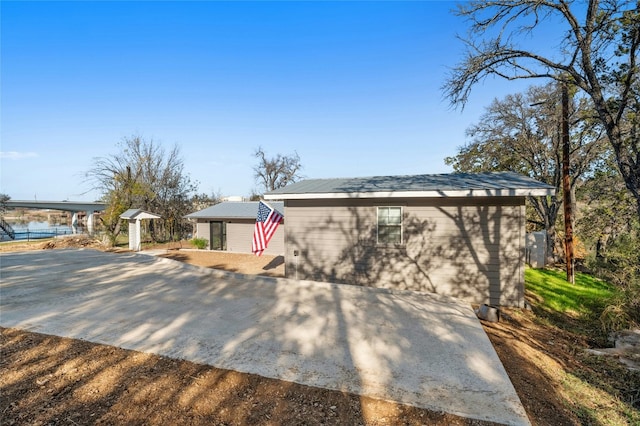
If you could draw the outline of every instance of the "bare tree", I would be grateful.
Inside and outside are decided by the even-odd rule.
[[[3,215],[7,209],[7,204],[6,204],[11,198],[8,194],[0,193],[0,215]]]
[[[210,194],[202,193],[193,195],[190,202],[191,204],[191,209],[195,211],[201,210],[221,202],[223,198],[222,194],[220,190],[216,191],[212,191]]]
[[[458,8],[457,14],[470,22],[468,37],[462,39],[467,49],[465,59],[453,69],[443,88],[454,106],[464,106],[474,85],[488,76],[498,76],[508,80],[536,78],[551,79],[579,90],[592,101],[598,118],[602,122],[615,156],[617,166],[627,188],[636,200],[637,212],[640,217],[640,143],[637,130],[637,118],[630,108],[639,103],[640,90],[638,58],[640,42],[640,2],[636,0],[590,0],[586,3],[567,0],[480,0],[466,3]],[[518,44],[525,38],[534,38],[539,31],[549,31],[548,27],[542,28],[541,22],[551,22],[554,30],[563,37],[563,47],[553,55],[546,55]]]
[[[278,153],[276,157],[268,158],[262,148],[259,146],[253,155],[258,159],[258,164],[254,167],[255,177],[256,181],[265,192],[272,191],[276,189],[281,188],[300,179],[301,175],[299,173],[302,168],[299,155],[294,151],[293,155],[284,156]]]
[[[152,229],[154,239],[168,237],[172,239],[180,236],[183,223],[183,216],[189,212],[191,195],[196,190],[196,186],[185,172],[179,149],[176,145],[169,151],[165,151],[163,147],[151,140],[145,140],[138,136],[123,139],[119,145],[120,151],[105,157],[95,158],[93,168],[86,172],[86,177],[93,183],[93,188],[102,191],[104,201],[109,205],[101,219],[110,238],[114,241],[120,231],[120,214],[130,208],[140,208],[159,214],[162,218],[159,226]]]

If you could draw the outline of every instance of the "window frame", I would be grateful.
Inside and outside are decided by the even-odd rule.
[[[382,246],[396,246],[404,244],[404,206],[400,205],[380,205],[376,207],[376,241],[377,245]],[[381,226],[380,220],[381,216],[380,215],[381,210],[386,210],[390,213],[391,209],[400,209],[399,224],[382,224]],[[399,228],[400,232],[400,241],[381,241],[380,227],[393,228]],[[387,214],[387,219],[390,217],[388,212]]]

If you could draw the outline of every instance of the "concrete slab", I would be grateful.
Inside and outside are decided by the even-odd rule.
[[[509,425],[529,425],[526,413],[498,357],[470,306],[454,299],[431,295],[313,282],[240,275],[207,269],[141,254],[115,254],[75,249],[0,254],[0,325],[117,346],[328,389],[338,390]]]

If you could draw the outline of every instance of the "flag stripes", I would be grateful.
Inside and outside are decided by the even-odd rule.
[[[276,231],[283,218],[281,214],[264,202],[260,201],[258,207],[258,212],[254,231],[252,247],[252,252],[258,256],[262,254],[267,247],[269,242]]]

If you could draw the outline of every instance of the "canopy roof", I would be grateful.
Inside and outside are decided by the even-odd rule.
[[[138,219],[160,219],[161,216],[148,212],[144,211],[141,209],[128,209],[120,215],[120,218],[129,220]]]

